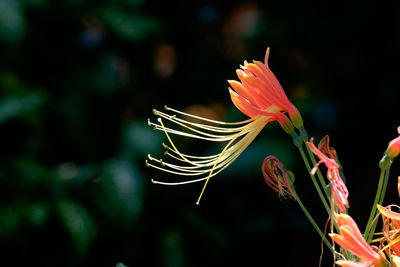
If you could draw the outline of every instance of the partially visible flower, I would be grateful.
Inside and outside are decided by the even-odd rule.
[[[148,124],[156,129],[164,132],[170,145],[164,145],[166,150],[165,154],[171,157],[175,162],[168,162],[148,156],[149,161],[145,165],[170,173],[192,178],[185,181],[175,182],[163,182],[152,180],[154,183],[172,185],[184,184],[205,181],[205,184],[199,198],[198,203],[210,178],[216,175],[227,167],[246,149],[268,122],[277,121],[288,134],[294,133],[294,127],[303,130],[303,124],[301,116],[297,109],[288,99],[278,81],[267,65],[269,50],[267,48],[265,64],[257,61],[250,64],[246,62],[237,73],[241,82],[235,81],[228,81],[233,89],[229,88],[231,98],[236,107],[251,119],[240,122],[229,123],[213,120],[190,114],[167,107],[166,108],[172,115],[156,110],[152,111],[158,118],[156,123],[149,120]],[[214,142],[227,142],[220,153],[208,156],[198,156],[185,154],[180,151],[171,138],[170,134],[177,135]],[[182,127],[185,131],[171,128],[164,124],[164,120]],[[197,120],[191,121],[179,117],[179,114]]]
[[[335,219],[337,225],[339,229],[340,234],[333,233],[329,234],[333,241],[340,245],[344,249],[349,251],[360,258],[360,262],[357,262],[349,260],[340,260],[335,262],[341,266],[370,266],[381,267],[386,266],[386,260],[383,254],[376,251],[366,242],[357,225],[353,219],[349,215],[345,214],[336,214]]]
[[[397,157],[400,153],[400,136],[392,140],[389,144],[386,152],[388,157],[393,158]],[[400,135],[400,125],[397,129],[398,134]]]
[[[339,170],[340,166],[336,163],[335,159],[330,158],[314,146],[313,139],[312,137],[309,142],[306,143],[311,150],[320,160],[313,168],[311,172],[314,176],[320,163],[324,163],[328,169],[327,173],[327,177],[331,184],[331,189],[332,195],[334,202],[338,207],[340,212],[345,212],[349,205],[348,200],[348,196],[349,194],[347,188],[339,174]]]
[[[370,261],[361,262],[357,262],[352,260],[340,260],[336,261],[336,264],[342,267],[371,267],[373,263]]]
[[[265,180],[268,186],[277,192],[278,192],[280,196],[286,197],[288,195],[293,196],[291,197],[296,198],[293,188],[293,176],[290,172],[286,170],[283,164],[274,156],[269,156],[264,159],[262,166],[262,172]]]
[[[385,242],[387,245],[396,255],[400,255],[400,213],[396,212],[391,209],[395,208],[400,209],[397,205],[391,205],[384,207],[378,204],[377,207],[380,212],[382,216],[383,226],[382,232],[383,232]]]
[[[325,135],[320,141],[318,145],[318,149],[328,157],[335,160],[337,164],[338,163],[339,165],[339,161],[338,159],[336,150],[332,147],[330,147],[330,139],[329,135]]]
[[[391,263],[393,266],[394,267],[400,267],[400,257],[396,255],[392,255],[391,258]]]
[[[398,180],[397,186],[399,197],[400,195],[400,177],[399,175]]]

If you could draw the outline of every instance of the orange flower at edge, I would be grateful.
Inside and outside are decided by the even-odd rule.
[[[398,156],[400,153],[400,136],[391,141],[388,146],[387,150],[387,154],[390,158],[394,158]],[[398,134],[400,135],[400,125],[397,129]]]
[[[348,260],[341,260],[336,263],[342,266],[371,266],[372,263],[376,267],[386,266],[386,260],[383,255],[375,251],[372,247],[368,245],[355,222],[352,217],[347,214],[336,214],[335,220],[339,228],[340,234],[333,233],[329,234],[333,241],[339,245],[344,249],[349,251],[360,258],[360,263]]]

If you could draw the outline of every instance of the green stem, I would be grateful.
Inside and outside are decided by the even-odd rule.
[[[364,234],[364,239],[366,239],[369,245],[373,235],[371,224],[372,223],[376,213],[377,205],[381,197],[383,186],[384,179],[386,171],[387,170],[383,168],[381,171],[379,179],[378,186],[375,198],[367,224]]]
[[[382,185],[382,189],[380,195],[378,203],[380,205],[382,205],[384,198],[388,182],[388,180],[390,169],[386,169],[381,171],[381,176],[383,171],[385,173],[383,179]],[[377,220],[376,220],[372,222],[372,224],[371,229],[370,229],[367,242],[370,243],[375,232],[375,231],[377,224]],[[376,215],[376,210],[377,208],[375,203],[374,202],[375,206],[372,208],[374,208],[374,212],[373,219]],[[366,228],[367,230],[369,229],[367,228]],[[380,178],[381,181],[381,177]]]
[[[387,187],[389,175],[390,169],[386,169],[383,185],[383,187],[381,197],[379,201],[379,205],[382,205],[384,200],[385,195]]]
[[[315,178],[315,176],[311,174],[311,168],[307,158],[302,147],[303,146],[298,146],[299,150],[307,169],[310,176],[314,185],[321,200],[330,218],[331,216],[331,214],[329,206],[325,197],[321,190],[319,185]]]
[[[295,194],[296,201],[297,201],[300,207],[304,213],[320,236],[326,245],[330,250],[333,254],[334,252],[332,245],[327,239],[314,220],[298,196],[296,192],[294,192]]]
[[[323,176],[319,169],[317,169],[317,174],[319,181],[321,185],[324,189],[324,191],[328,199],[329,199],[329,197],[328,188],[326,184]],[[315,166],[317,163],[314,155],[308,146],[305,144],[306,147],[310,158],[313,165]]]

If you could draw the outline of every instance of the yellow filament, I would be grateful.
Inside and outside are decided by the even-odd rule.
[[[380,251],[383,251],[400,241],[400,236],[397,237],[393,240],[389,242],[389,244],[382,248]]]
[[[162,130],[166,136],[171,146],[163,144],[166,150],[164,154],[169,156],[176,160],[190,164],[187,166],[183,165],[181,166],[165,162],[161,159],[157,159],[148,155],[148,160],[157,162],[159,166],[151,164],[146,160],[146,166],[170,173],[185,176],[195,176],[207,173],[207,175],[197,179],[177,182],[173,183],[156,181],[152,179],[153,183],[168,185],[178,185],[204,181],[205,182],[196,204],[199,205],[201,199],[211,177],[215,176],[229,166],[247,147],[254,139],[266,124],[267,117],[259,117],[236,123],[228,123],[211,120],[172,109],[166,107],[166,110],[170,110],[180,114],[199,119],[209,122],[226,125],[243,125],[239,127],[218,127],[205,124],[190,122],[184,120],[176,117],[176,115],[170,115],[153,109],[154,114],[160,116],[157,120],[159,124],[155,124],[149,121],[148,124],[158,130]],[[196,156],[184,154],[179,151],[172,140],[169,133],[211,141],[229,141],[220,153],[212,156]],[[197,134],[188,133],[172,129],[165,127],[162,118],[166,119],[179,125]],[[237,142],[233,145],[236,140]]]
[[[217,124],[228,125],[235,125],[246,124],[254,119],[249,119],[244,121],[238,122],[225,122],[213,120],[198,116],[187,113],[165,106],[165,108],[168,112],[169,110],[179,114],[194,118],[206,121]]]
[[[199,197],[196,203],[198,206],[200,203],[200,201],[203,194],[207,185],[214,170],[219,160],[231,143],[237,139],[235,138],[234,138],[227,144],[220,154],[220,155],[215,162],[213,167],[210,172],[209,176],[208,176],[206,181],[203,187]]]
[[[175,146],[172,140],[166,130],[161,118],[158,118],[158,120],[163,129],[166,136],[168,140],[173,148],[181,158],[187,162],[191,163],[190,162],[192,161],[190,161],[179,152],[179,151]],[[194,165],[196,165],[195,163]]]

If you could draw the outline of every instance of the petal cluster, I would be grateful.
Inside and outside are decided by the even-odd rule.
[[[345,214],[338,214],[335,216],[335,220],[338,226],[340,234],[331,233],[330,236],[334,241],[344,249],[349,251],[360,258],[361,263],[357,263],[350,261],[343,260],[336,263],[342,266],[371,266],[372,264],[375,266],[385,266],[381,264],[386,260],[368,244],[363,237],[357,225],[353,219],[349,215]]]
[[[393,211],[394,207],[395,208],[399,209],[399,207],[395,205],[390,205],[385,207],[378,205],[377,207],[380,212],[382,216],[383,224],[383,229],[382,231],[385,238],[385,242],[390,249],[397,255],[400,255],[400,213]]]
[[[294,131],[293,126],[297,128],[302,128],[303,124],[302,117],[297,109],[289,100],[279,82],[268,66],[269,48],[266,50],[265,63],[258,61],[253,61],[253,63],[248,63],[246,60],[243,65],[236,72],[240,81],[233,80],[229,80],[230,86],[229,91],[233,102],[238,109],[248,116],[252,118],[262,115],[267,116],[272,116],[273,120],[277,120],[287,133],[291,134]],[[284,114],[285,112],[290,116],[290,121]]]
[[[311,138],[309,142],[306,143],[311,150],[320,160],[314,167],[311,172],[314,175],[317,170],[318,166],[322,163],[324,163],[328,169],[327,173],[327,177],[331,184],[331,189],[332,195],[334,202],[339,209],[340,212],[345,212],[349,206],[348,199],[349,194],[347,188],[339,174],[339,170],[340,166],[338,164],[335,159],[329,157],[321,151],[315,146],[313,142],[313,138]]]
[[[274,190],[280,194],[278,195],[285,197],[288,195],[292,196],[293,198],[297,198],[292,187],[292,182],[289,177],[290,176],[289,172],[285,169],[284,165],[274,156],[269,156],[264,159],[262,166],[262,172],[265,180],[268,186]]]

